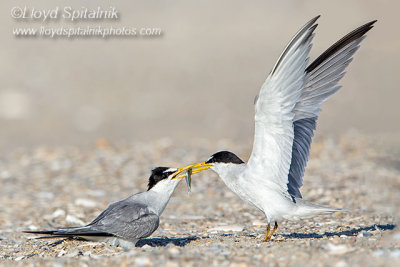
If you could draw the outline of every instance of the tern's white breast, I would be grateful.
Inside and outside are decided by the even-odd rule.
[[[253,205],[265,213],[269,221],[270,220],[279,220],[283,215],[292,210],[295,206],[291,200],[287,193],[283,192],[280,186],[278,185],[265,174],[247,168],[246,164],[236,165],[238,164],[226,164],[218,166],[212,167],[219,175],[228,187],[230,189],[240,197],[245,202]]]

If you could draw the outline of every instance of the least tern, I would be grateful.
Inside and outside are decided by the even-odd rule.
[[[148,183],[148,191],[135,194],[123,200],[110,204],[99,216],[86,226],[61,228],[54,230],[24,231],[26,233],[48,235],[45,237],[62,237],[75,238],[93,241],[99,241],[106,242],[112,245],[128,248],[135,245],[138,240],[149,236],[159,227],[159,218],[166,206],[180,179],[172,179],[178,168],[158,167],[153,169]]]
[[[255,133],[252,153],[247,164],[232,152],[222,151],[214,154],[204,162],[179,169],[181,171],[192,169],[203,170],[210,168],[218,174],[228,187],[244,201],[253,205],[265,213],[268,222],[267,231],[264,241],[269,241],[278,227],[278,222],[283,219],[292,220],[307,218],[341,210],[313,204],[303,200],[300,189],[312,139],[320,109],[321,104],[342,87],[337,84],[345,74],[345,70],[351,61],[365,35],[373,26],[376,21],[372,21],[354,30],[335,43],[309,65],[308,59],[316,26],[317,16],[304,25],[297,33],[285,48],[260,90],[254,101],[255,109]],[[272,231],[270,225],[274,221],[274,227]]]

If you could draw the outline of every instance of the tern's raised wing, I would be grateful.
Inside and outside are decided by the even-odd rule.
[[[321,111],[319,106],[342,87],[337,84],[345,74],[345,70],[351,61],[361,42],[365,38],[365,34],[371,29],[376,21],[372,21],[356,29],[345,36],[329,48],[308,66],[305,71],[306,80],[299,99],[294,108],[295,117],[294,118],[294,138],[292,150],[292,157],[288,179],[288,191],[292,197],[302,197],[299,189],[302,185],[302,180],[306,164],[308,159],[310,147],[318,116]]]
[[[293,124],[293,120],[295,116],[294,108],[300,97],[306,78],[304,74],[308,63],[308,55],[311,48],[311,42],[314,35],[313,32],[317,25],[313,23],[319,18],[316,17],[303,26],[287,46],[269,75],[262,87],[258,97],[255,102],[255,132],[253,150],[247,165],[249,171],[261,174],[255,178],[259,186],[266,185],[287,192],[288,175],[292,156],[292,148],[294,136]]]
[[[288,45],[261,89],[259,97],[255,104],[256,116],[255,136],[253,151],[249,161],[249,167],[263,168],[265,176],[259,179],[268,179],[269,184],[273,183],[282,188],[287,190],[292,197],[301,197],[299,189],[302,185],[302,179],[309,152],[311,141],[320,109],[321,104],[341,87],[336,84],[345,74],[345,69],[351,61],[354,54],[358,48],[360,43],[364,38],[364,34],[370,30],[375,21],[366,24],[353,31],[338,41],[306,68],[303,63],[307,62],[307,57],[311,43],[312,35],[308,37],[315,28],[314,23],[318,16],[304,26]],[[301,44],[300,40],[306,40],[307,46]]]

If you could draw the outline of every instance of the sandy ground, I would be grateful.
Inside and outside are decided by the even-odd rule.
[[[265,219],[259,211],[245,204],[224,185],[211,170],[193,177],[192,194],[188,196],[184,181],[180,184],[162,216],[159,229],[149,238],[139,241],[136,247],[128,251],[101,243],[67,240],[30,239],[30,235],[20,233],[25,229],[46,229],[58,226],[80,225],[89,222],[110,203],[126,197],[133,193],[145,190],[150,168],[160,164],[178,166],[205,159],[217,149],[229,148],[245,159],[251,150],[248,143],[238,144],[228,140],[213,142],[198,140],[183,145],[167,139],[144,143],[111,144],[105,140],[99,140],[94,145],[77,147],[37,147],[30,150],[17,149],[2,153],[0,160],[0,201],[0,265],[37,265],[54,266],[65,265],[78,266],[115,264],[144,266],[153,265],[180,266],[257,266],[295,265],[330,266],[393,266],[400,262],[400,233],[396,228],[399,216],[400,190],[399,159],[390,156],[373,141],[355,134],[350,134],[335,140],[320,137],[313,145],[302,192],[305,199],[321,204],[351,209],[350,213],[338,213],[298,222],[282,222],[272,242],[261,243],[265,230]]]

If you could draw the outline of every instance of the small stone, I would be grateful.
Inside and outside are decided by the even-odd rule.
[[[54,211],[51,216],[52,219],[62,216],[62,217],[65,216],[66,212],[65,211],[61,209],[58,209]]]
[[[165,267],[179,267],[180,266],[179,263],[171,261],[167,261],[165,265]]]
[[[78,256],[80,252],[79,250],[76,250],[72,252],[65,255],[65,257],[72,257],[70,258]]]
[[[349,265],[344,261],[342,260],[343,261],[339,261],[333,266],[336,267],[345,267]]]
[[[183,216],[182,219],[186,221],[187,220],[202,220],[206,218],[204,216],[190,215],[186,215],[188,216]]]
[[[375,251],[371,254],[375,257],[380,257],[384,256],[385,252],[382,250],[378,250],[376,251]]]
[[[329,251],[329,254],[334,255],[341,255],[350,252],[355,249],[351,249],[344,245],[335,245],[332,243],[328,243],[325,247],[325,249]]]
[[[227,256],[231,255],[231,251],[225,250],[224,250],[219,254],[223,256]]]
[[[83,253],[83,256],[92,256],[92,254],[90,250],[86,251]],[[79,253],[78,254],[79,256]]]
[[[90,199],[84,198],[79,198],[75,200],[75,205],[89,208],[93,208],[98,206],[97,202],[94,201]]]
[[[125,255],[130,256],[136,256],[138,252],[135,250],[130,250],[127,252],[125,252]]]
[[[362,232],[358,233],[357,237],[369,237],[373,236],[373,234],[369,232],[365,231],[360,231]]]
[[[207,230],[209,232],[217,232],[221,231],[226,232],[232,231],[233,232],[239,232],[243,231],[244,227],[240,225],[227,225],[223,226],[220,226],[212,228]]]
[[[4,170],[0,172],[0,178],[7,179],[11,177],[11,173],[5,170]]]
[[[21,256],[16,258],[15,257],[15,261],[19,261],[23,259],[24,257],[25,256]]]
[[[53,199],[54,197],[54,193],[50,192],[39,192],[38,194],[37,192],[37,196],[38,198],[47,199]]]
[[[105,192],[101,190],[89,190],[88,193],[88,195],[96,197],[101,197],[105,195]]]
[[[255,226],[262,227],[266,227],[267,223],[264,221],[258,220],[254,220],[256,221],[253,221],[252,225]]]
[[[66,218],[66,222],[71,224],[80,225],[84,225],[85,223],[81,220],[72,215],[67,215]]]
[[[61,257],[65,255],[66,253],[66,251],[62,249],[58,254],[57,257]]]
[[[220,254],[222,251],[223,250],[217,247],[213,247],[213,248],[208,249],[203,252],[209,253]]]
[[[145,257],[137,257],[135,260],[135,265],[140,266],[147,266],[151,265],[151,262],[149,258]]]
[[[242,262],[234,263],[234,262],[230,264],[229,267],[246,267],[249,265],[244,262]]]
[[[395,233],[397,234],[393,235],[392,239],[393,237],[393,240],[400,241],[400,233]]]
[[[28,225],[28,229],[32,231],[38,230],[38,227],[34,225],[30,225],[29,227]]]
[[[175,247],[172,247],[168,249],[168,252],[172,255],[177,255],[181,252],[180,251],[179,249]]]
[[[393,258],[400,258],[400,249],[397,249],[395,250],[390,253],[390,257]]]

